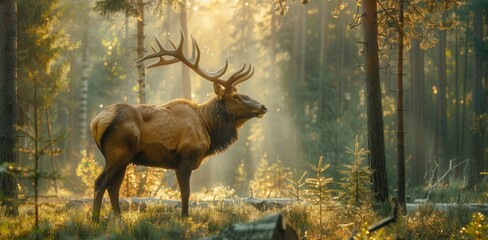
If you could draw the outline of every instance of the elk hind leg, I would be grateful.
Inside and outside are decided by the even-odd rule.
[[[99,175],[95,181],[95,184],[94,191],[95,189],[94,198],[92,213],[92,220],[94,221],[98,221],[100,216],[101,206],[103,198],[103,196],[107,187],[106,186],[105,182],[107,182],[107,179],[108,175],[106,169],[104,169],[100,175]]]
[[[104,193],[108,187],[109,196],[111,201],[112,207],[116,213],[120,214],[120,210],[118,196],[118,191],[122,182],[125,172],[125,170],[131,159],[126,157],[129,155],[126,151],[118,151],[119,154],[106,154],[111,157],[107,159],[106,164],[104,169],[95,182],[95,193],[93,206],[92,219],[97,222],[100,216],[101,206],[103,198]],[[117,191],[117,194],[114,194],[115,190]],[[117,153],[115,150],[113,153]]]
[[[127,166],[128,165],[126,165],[118,167],[115,171],[114,169],[114,174],[113,181],[111,181],[111,183],[108,187],[108,192],[111,204],[112,205],[112,209],[116,215],[120,215],[121,214],[119,198],[119,194],[120,188],[124,178]]]

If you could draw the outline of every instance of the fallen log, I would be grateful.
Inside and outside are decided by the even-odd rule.
[[[421,201],[417,201],[417,203],[407,203],[407,211],[410,212],[417,210],[419,207],[427,205],[439,210],[446,211],[451,210],[457,208],[463,208],[465,209],[469,212],[482,212],[480,213],[488,214],[488,204],[466,203],[462,204],[454,203],[422,203]]]
[[[250,198],[242,198],[230,199],[218,200],[196,201],[190,201],[188,206],[195,207],[207,207],[211,205],[221,204],[225,206],[229,205],[233,205],[243,203],[249,204],[254,206],[259,209],[273,209],[277,208],[279,209],[284,207],[288,204],[299,202],[302,202],[295,199],[289,198],[269,198],[263,199],[248,197]],[[155,198],[137,198],[121,198],[120,203],[122,208],[126,208],[133,207],[137,208],[141,210],[145,209],[148,205],[155,204],[161,204],[170,205],[178,207],[182,204],[179,200],[171,200]],[[67,202],[67,206],[71,208],[76,207],[80,207],[91,206],[94,200],[90,198],[79,199],[71,200]],[[109,203],[108,199],[104,198],[103,203]]]

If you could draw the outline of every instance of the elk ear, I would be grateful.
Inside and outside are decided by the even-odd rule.
[[[221,99],[223,96],[225,92],[224,88],[219,84],[215,83],[214,84],[214,91],[217,96]]]

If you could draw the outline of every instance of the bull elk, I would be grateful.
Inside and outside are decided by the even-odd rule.
[[[193,170],[197,169],[206,157],[226,150],[238,137],[238,129],[248,120],[255,117],[261,118],[268,111],[264,105],[237,91],[236,86],[252,77],[255,69],[250,65],[239,70],[226,79],[220,78],[226,73],[228,65],[227,59],[224,66],[215,72],[210,72],[200,67],[200,49],[192,36],[192,56],[188,59],[183,53],[184,35],[182,34],[178,47],[170,41],[172,48],[164,48],[156,35],[156,40],[159,50],[153,48],[154,52],[138,60],[140,62],[149,59],[159,59],[154,63],[150,64],[147,68],[161,66],[181,62],[190,68],[203,78],[213,83],[214,91],[216,95],[205,103],[199,104],[183,99],[176,99],[162,105],[140,104],[117,104],[109,106],[97,115],[92,121],[90,127],[92,135],[105,160],[105,166],[102,172],[95,181],[95,191],[92,218],[98,221],[104,193],[107,189],[114,214],[120,215],[119,192],[128,164],[134,164],[152,167],[158,167],[175,170],[177,180],[181,194],[182,215],[188,215],[188,205],[190,193],[190,177]]]

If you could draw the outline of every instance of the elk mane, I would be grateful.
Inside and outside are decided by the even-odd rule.
[[[237,129],[239,127],[236,120],[232,118],[229,113],[227,113],[225,106],[225,102],[217,97],[212,99],[204,105],[202,107],[200,114],[202,120],[205,124],[208,134],[210,138],[210,146],[207,155],[210,155],[222,152],[227,149],[230,145],[236,141],[238,137]]]

